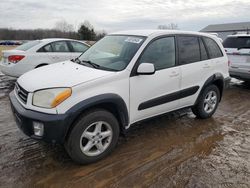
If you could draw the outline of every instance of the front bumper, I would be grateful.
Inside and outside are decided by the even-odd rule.
[[[30,110],[24,108],[16,98],[14,92],[11,92],[9,96],[11,104],[12,111],[16,121],[17,125],[26,135],[35,139],[42,140],[52,143],[62,143],[64,142],[67,130],[68,124],[69,115],[65,114],[55,114],[53,115]],[[34,135],[33,127],[33,123],[34,121],[43,123],[44,125],[44,135],[41,137]]]

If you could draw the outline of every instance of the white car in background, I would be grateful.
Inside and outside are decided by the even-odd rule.
[[[247,82],[250,82],[250,34],[237,34],[233,35],[230,35],[224,40],[223,45],[225,49],[228,56],[230,62],[229,69],[230,76]]]
[[[0,68],[1,72],[7,75],[14,77],[18,77],[27,72],[33,69],[50,64],[72,59],[73,59],[79,56],[89,48],[89,45],[83,42],[75,40],[59,38],[61,39],[52,38],[48,39],[37,40],[31,41],[17,47],[17,48],[10,50],[2,51],[2,58],[0,64]]]

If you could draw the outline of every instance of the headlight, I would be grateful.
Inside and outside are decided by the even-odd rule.
[[[61,103],[69,97],[71,96],[72,92],[71,88],[55,88],[51,89],[47,89],[34,92],[32,104],[35,106],[36,106],[44,108],[53,108],[55,107]]]

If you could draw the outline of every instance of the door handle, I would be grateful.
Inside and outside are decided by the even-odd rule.
[[[179,76],[179,73],[175,72],[172,72],[170,75],[170,77],[175,77]]]
[[[207,64],[206,64],[202,67],[205,68],[209,68],[211,67]]]

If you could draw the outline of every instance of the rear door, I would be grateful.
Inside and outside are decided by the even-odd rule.
[[[211,71],[210,74],[219,72],[224,73],[226,73],[225,70],[228,70],[228,62],[224,60],[226,59],[221,57],[223,57],[223,54],[220,47],[218,45],[213,39],[206,37],[202,37],[202,41],[203,41],[206,47],[208,54],[210,60],[209,63],[210,64],[212,69],[209,71]]]
[[[177,37],[178,44],[178,48],[179,64],[181,68],[182,79],[181,80],[181,96],[180,103],[181,107],[193,105],[198,95],[199,91],[205,82],[211,74],[211,70],[213,69],[213,62],[210,61],[206,48],[203,42],[200,37],[196,36],[186,35]]]

